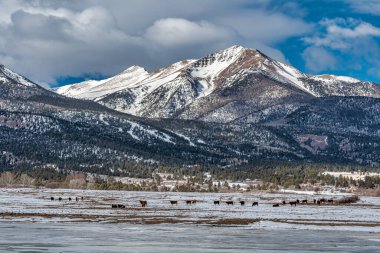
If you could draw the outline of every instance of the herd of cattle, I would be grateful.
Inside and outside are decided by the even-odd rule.
[[[75,201],[77,201],[77,202],[81,199],[82,200],[85,198],[81,197],[82,198],[75,197]],[[58,201],[62,201],[65,200],[61,197],[57,198]],[[50,200],[53,201],[55,200],[55,197],[50,197]],[[68,201],[70,201],[74,200],[74,199],[70,197],[69,196]]]
[[[292,206],[296,206],[299,204],[311,204],[320,205],[326,203],[330,204],[334,204],[334,199],[331,199],[322,198],[318,199],[314,199],[311,201],[306,200],[308,199],[300,200],[298,199],[294,201],[290,201],[286,202],[285,200],[280,203],[275,203],[271,206],[275,207],[279,207],[282,205],[290,204],[288,205]],[[198,203],[196,202],[198,201],[194,199],[192,200],[185,200],[186,205],[190,205]],[[148,205],[148,201],[146,200],[139,200],[139,202],[142,207],[146,207]],[[126,208],[126,206],[121,204],[112,204],[111,207],[114,208]],[[169,200],[170,204],[173,205],[178,205],[179,201],[177,200]],[[230,200],[224,202],[229,206],[230,205],[234,205],[234,201]],[[237,202],[242,206],[246,206],[246,201],[241,200]],[[223,201],[219,200],[215,200],[214,202],[213,200],[214,205],[219,205]],[[81,197],[75,197],[75,201],[83,200],[85,198]],[[257,206],[260,204],[256,201],[252,202],[252,206]],[[69,197],[67,201],[74,201],[74,198]],[[59,197],[57,201],[63,201],[63,197]],[[57,198],[54,197],[50,197],[51,201],[53,201]]]
[[[312,203],[312,204],[320,205],[324,203],[334,204],[334,200],[332,199],[320,198],[322,199],[315,199],[314,198],[312,202],[310,202],[307,199],[301,200],[298,199],[294,201],[290,201],[286,202],[287,201],[282,201],[281,203],[277,203],[273,204],[273,207],[279,207],[282,205],[290,204],[292,206],[297,206],[297,204],[308,204]],[[190,205],[198,203],[197,202],[197,200],[185,200],[186,205]],[[139,201],[142,207],[146,207],[148,203],[147,200],[141,200]],[[125,205],[116,204],[112,204],[112,208],[125,208]],[[169,200],[170,204],[173,205],[178,205],[179,201],[177,200]],[[246,201],[241,200],[237,202],[242,206],[246,206]],[[228,206],[230,205],[234,205],[234,201],[230,200],[229,201],[225,201],[225,202]],[[217,200],[213,201],[214,205],[220,205],[221,201],[220,200]],[[252,206],[257,206],[260,204],[256,201],[252,202]]]

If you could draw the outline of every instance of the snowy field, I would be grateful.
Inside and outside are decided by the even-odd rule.
[[[362,197],[358,203],[341,205],[335,204],[326,204],[318,205],[312,204],[312,199],[325,198],[333,198],[337,199],[343,197],[338,195],[318,195],[286,193],[275,194],[235,193],[188,193],[154,192],[101,191],[87,190],[36,189],[0,189],[0,222],[12,222],[19,221],[47,223],[52,222],[65,222],[129,223],[138,224],[187,223],[211,225],[246,225],[256,229],[265,229],[269,230],[281,228],[294,229],[307,229],[344,230],[380,232],[380,198],[370,197]],[[292,201],[307,199],[310,204],[300,204],[295,207],[289,205],[271,206],[276,203]],[[119,209],[112,208],[111,204],[118,204],[125,205],[125,208]],[[147,207],[141,207],[139,200],[147,200]],[[186,200],[196,200],[196,204],[186,205]],[[234,201],[234,205],[227,205],[226,201]],[[171,205],[170,201],[178,201],[178,205]],[[252,206],[252,202],[258,202],[259,206]],[[216,200],[220,201],[220,205],[213,205]],[[245,201],[245,205],[241,206],[239,201]],[[60,196],[63,201],[57,201]],[[75,201],[76,196],[80,201]],[[55,200],[51,201],[52,196]]]
[[[242,193],[221,194],[217,193],[170,193],[78,190],[26,189],[0,189],[0,252],[279,252],[378,252],[380,241],[380,198],[364,197],[356,204],[344,205],[326,205],[303,204],[296,206],[282,205],[275,207],[271,206],[278,202],[307,199],[311,202],[315,198],[341,198],[341,195],[317,195],[294,193],[268,194]],[[148,206],[144,208],[140,206],[139,200],[148,200]],[[185,200],[197,200],[196,204],[187,206]],[[126,205],[121,209],[112,208],[112,204]],[[234,206],[228,206],[225,201],[234,201]],[[247,201],[244,207],[240,205],[239,200]],[[178,205],[171,205],[169,201],[178,201]],[[251,206],[254,201],[260,202],[258,206]],[[220,205],[213,205],[216,200],[220,200]],[[57,201],[60,196],[63,200]],[[77,196],[79,201],[74,201]]]

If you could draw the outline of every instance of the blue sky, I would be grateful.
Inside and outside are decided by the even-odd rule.
[[[0,0],[0,62],[15,71],[44,86],[54,87],[89,79],[100,79],[116,74],[133,65],[139,65],[150,71],[185,58],[198,58],[235,44],[258,49],[275,59],[289,63],[307,73],[316,74],[327,73],[352,76],[361,79],[380,83],[380,0],[306,0],[302,1],[260,0],[160,0],[83,0],[79,1],[63,0]]]

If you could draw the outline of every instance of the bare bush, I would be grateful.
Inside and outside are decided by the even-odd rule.
[[[33,178],[32,178],[26,174],[21,174],[20,178],[19,176],[19,181],[22,186],[29,186],[33,185],[33,180],[34,182]]]
[[[6,186],[13,185],[15,183],[16,179],[15,175],[11,172],[3,172],[0,176],[0,185],[4,185]]]
[[[341,204],[346,204],[355,203],[359,201],[361,199],[357,196],[356,195],[352,196],[344,197],[335,201],[336,203]]]

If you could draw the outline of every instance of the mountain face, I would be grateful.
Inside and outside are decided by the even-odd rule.
[[[31,96],[43,94],[43,93],[48,91],[46,91],[39,86],[19,75],[6,68],[5,66],[0,64],[0,99],[13,99],[17,98],[18,99],[31,97]]]
[[[45,89],[2,66],[0,70],[0,169],[20,166],[24,168],[64,168],[105,173],[127,173],[126,163],[146,162],[183,166],[202,163],[217,166],[249,166],[258,162],[289,161],[296,162],[380,165],[380,85],[351,78],[328,75],[314,76],[305,74],[290,66],[273,60],[257,50],[234,46],[198,60],[182,61],[150,73],[138,66],[134,66],[113,77],[99,81],[90,81],[62,87],[53,92]]]
[[[355,96],[380,97],[380,86],[374,83],[364,82],[353,78],[329,75],[310,76],[286,64],[273,60],[257,50],[244,48],[239,46],[234,46],[198,60],[189,60],[176,63],[152,73],[148,73],[139,67],[132,67],[134,78],[124,78],[124,72],[107,80],[93,81],[67,86],[57,90],[58,93],[73,97],[93,100],[115,110],[143,117],[156,118],[170,118],[193,119],[211,122],[229,123],[229,122],[246,120],[250,122],[261,121],[256,112],[270,111],[274,114],[278,114],[284,110],[288,112],[296,109],[307,100],[318,97],[341,96]],[[87,90],[88,85],[92,88]]]

